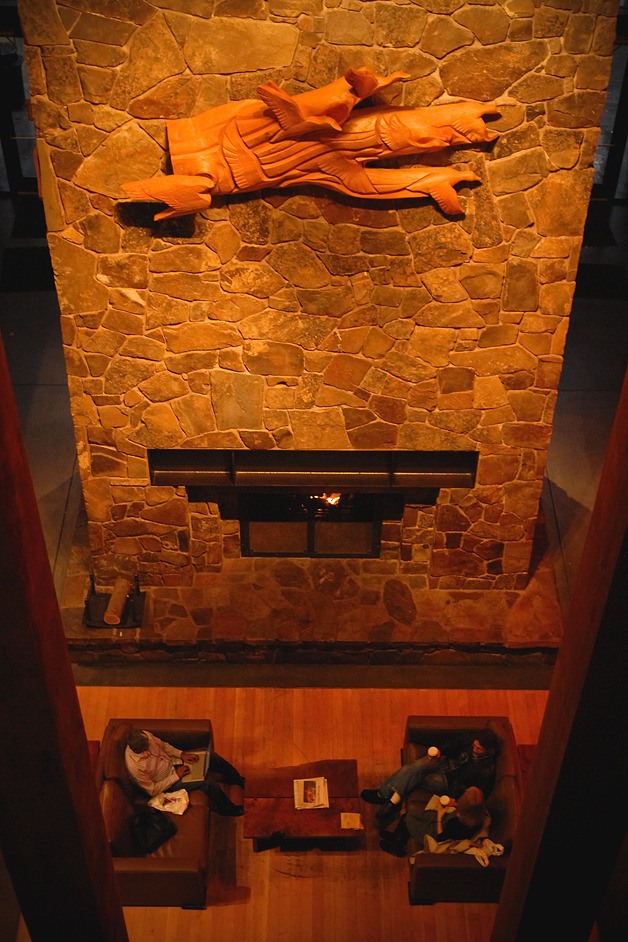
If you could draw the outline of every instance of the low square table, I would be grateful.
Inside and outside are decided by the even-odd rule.
[[[322,761],[272,769],[247,770],[244,794],[244,837],[253,839],[256,852],[276,842],[302,840],[324,843],[341,840],[349,845],[361,836],[361,830],[341,828],[341,812],[360,814],[357,759],[321,760]],[[328,786],[329,808],[295,809],[293,779],[322,777],[327,779]]]

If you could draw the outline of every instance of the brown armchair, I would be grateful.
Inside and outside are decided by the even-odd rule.
[[[408,764],[423,756],[431,745],[437,746],[453,734],[464,732],[473,734],[484,727],[492,729],[500,739],[501,749],[496,765],[495,785],[486,803],[491,816],[490,840],[503,846],[505,851],[502,856],[491,856],[487,867],[481,866],[475,856],[457,853],[426,853],[411,839],[407,847],[410,855],[409,899],[412,904],[424,904],[438,901],[455,902],[498,902],[508,862],[508,853],[515,835],[520,813],[521,791],[521,778],[514,735],[511,724],[506,717],[476,717],[408,716],[402,752],[402,764]],[[418,788],[408,796],[406,802],[407,810],[422,810],[432,796],[426,789]]]
[[[195,791],[190,794],[190,803],[184,814],[174,817],[177,833],[151,854],[142,855],[134,845],[130,831],[130,819],[140,809],[146,807],[148,796],[129,779],[124,760],[127,733],[132,726],[148,730],[159,738],[185,751],[205,749],[213,744],[212,724],[207,720],[110,719],[103,735],[96,772],[101,808],[111,851],[122,904],[126,906],[179,906],[185,908],[204,908],[206,904],[211,816],[209,799],[202,791]]]

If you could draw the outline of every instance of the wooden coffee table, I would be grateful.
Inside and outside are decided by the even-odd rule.
[[[351,845],[361,837],[361,830],[341,828],[341,812],[360,814],[357,760],[327,760],[273,769],[247,770],[244,794],[244,837],[253,839],[255,851],[279,842],[301,840],[323,845],[338,841]],[[293,779],[325,777],[328,784],[329,808],[296,810],[294,800]]]

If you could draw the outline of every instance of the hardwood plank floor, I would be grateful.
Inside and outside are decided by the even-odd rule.
[[[167,908],[125,907],[125,916],[131,942],[194,942],[237,939],[249,942],[405,942],[489,942],[496,904],[442,904],[412,908],[407,901],[407,863],[380,851],[372,806],[363,806],[364,846],[357,850],[268,850],[254,854],[251,843],[242,838],[242,820],[214,817],[212,840],[214,867],[209,884],[207,909],[201,912]],[[546,690],[462,690],[286,688],[128,687],[78,686],[78,693],[88,739],[100,739],[109,717],[152,718],[163,717],[212,718],[217,749],[245,774],[251,768],[295,764],[323,758],[357,758],[361,788],[374,786],[398,764],[406,717],[410,714],[506,715],[511,719],[517,743],[536,743],[547,698]],[[15,942],[28,942],[28,933],[22,928]],[[232,797],[238,801],[242,792],[232,789]]]

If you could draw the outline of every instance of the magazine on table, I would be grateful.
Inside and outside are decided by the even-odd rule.
[[[329,804],[327,780],[323,777],[297,779],[293,780],[295,809],[307,809],[328,808]]]

